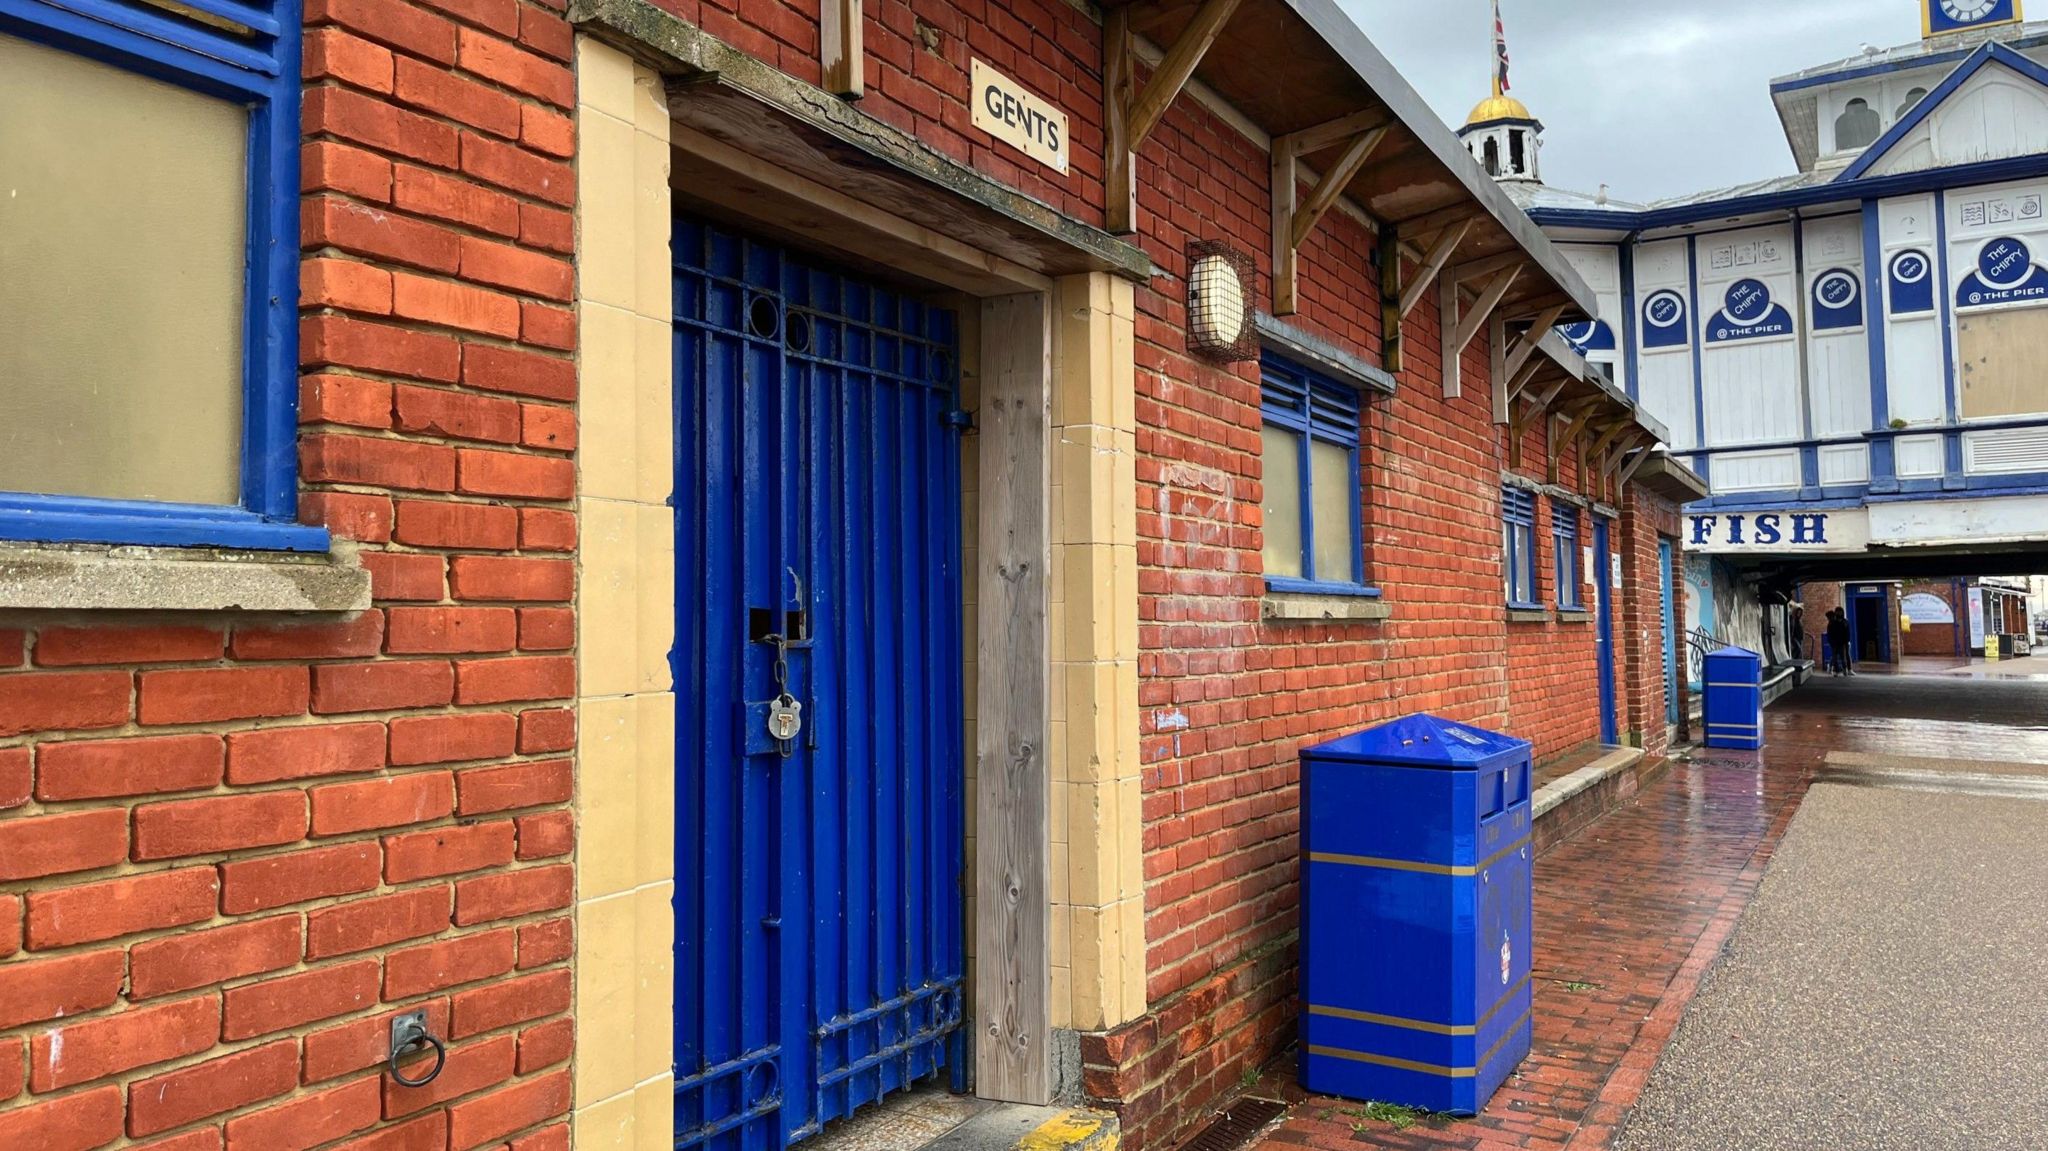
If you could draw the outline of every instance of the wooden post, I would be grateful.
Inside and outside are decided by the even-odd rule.
[[[1292,241],[1298,198],[1297,156],[1294,135],[1273,138],[1270,154],[1271,239],[1272,243],[1274,315],[1290,315],[1298,310],[1297,289],[1298,285],[1297,246]]]
[[[1399,229],[1394,224],[1381,227],[1378,239],[1378,251],[1380,263],[1382,307],[1381,318],[1381,367],[1389,373],[1398,375],[1403,369],[1403,323],[1406,315],[1404,286],[1402,279],[1402,246]]]
[[[1103,77],[1105,154],[1106,228],[1112,233],[1127,234],[1136,230],[1135,150],[1140,142],[1132,136],[1128,116],[1135,97],[1135,47],[1127,7],[1115,4],[1104,11],[1105,72]]]
[[[980,425],[977,758],[975,1061],[977,1094],[985,1098],[1040,1106],[1051,1101],[1050,828],[1050,734],[1049,593],[1051,552],[1050,347],[1049,306],[1044,294],[1022,294],[984,300],[981,329],[982,387]]]
[[[863,10],[861,0],[820,0],[820,44],[823,87],[835,95],[850,99],[858,99],[864,95]]]

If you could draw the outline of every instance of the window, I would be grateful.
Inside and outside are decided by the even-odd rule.
[[[0,135],[10,174],[0,221],[0,390],[0,539],[323,550],[327,533],[297,524],[295,433],[300,10],[296,0],[191,0],[187,3],[74,5],[18,0],[0,21]]]
[[[1865,99],[1855,98],[1848,101],[1843,112],[1837,119],[1834,126],[1836,152],[1866,148],[1877,140],[1882,130],[1881,118]]]
[[[1912,111],[1928,94],[1928,88],[1915,86],[1907,92],[1895,115],[1895,119],[1902,119]]]
[[[1485,170],[1489,176],[1498,177],[1500,173],[1500,154],[1499,143],[1496,138],[1489,136],[1483,143],[1483,161]]]
[[[1365,587],[1361,544],[1360,437],[1361,406],[1358,392],[1270,354],[1262,358],[1264,567],[1270,589],[1376,595]]]
[[[1554,573],[1556,580],[1556,600],[1559,608],[1578,609],[1583,606],[1583,558],[1580,549],[1580,516],[1578,508],[1563,501],[1552,499],[1552,529],[1554,553]]]
[[[1529,492],[1515,488],[1505,488],[1503,492],[1504,538],[1508,606],[1519,609],[1540,609],[1542,605],[1537,602],[1537,555],[1535,531],[1535,497]]]

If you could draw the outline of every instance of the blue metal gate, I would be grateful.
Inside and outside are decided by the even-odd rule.
[[[959,458],[953,317],[913,298],[820,267],[782,249],[682,218],[674,228],[676,483],[677,870],[675,968],[676,1147],[722,1151],[778,1151],[831,1121],[948,1067],[960,1076],[963,808]],[[777,700],[801,704],[799,734],[778,742],[769,729]]]

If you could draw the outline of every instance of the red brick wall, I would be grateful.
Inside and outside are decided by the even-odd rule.
[[[307,11],[302,293],[302,517],[360,545],[378,606],[353,618],[17,616],[0,636],[0,957],[0,1148],[100,1148],[127,1138],[156,1151],[269,1151],[341,1141],[344,1148],[565,1148],[569,1088],[573,711],[573,411],[571,34],[557,7],[525,0],[308,0]],[[390,1015],[424,1008],[451,1049],[445,1073],[427,1089],[399,1089],[379,1073]]]
[[[1908,655],[1956,657],[1959,651],[1958,634],[1967,635],[1968,607],[1967,592],[1954,580],[1909,581],[1903,588],[1901,597],[1919,594],[1933,595],[1948,603],[1957,622],[1952,624],[1917,623],[1901,636],[1902,650]],[[1967,655],[1967,638],[1960,645],[1963,654]]]
[[[1534,738],[1545,756],[1598,737],[1595,637],[1591,623],[1506,624],[1500,487],[1509,456],[1492,410],[1484,340],[1465,353],[1463,396],[1443,399],[1434,297],[1412,315],[1406,330],[1408,363],[1395,396],[1369,398],[1363,426],[1368,580],[1381,590],[1394,615],[1383,623],[1265,623],[1261,618],[1260,422],[1256,364],[1220,368],[1187,358],[1182,330],[1186,243],[1223,238],[1256,258],[1261,300],[1271,300],[1265,153],[1185,96],[1146,143],[1140,163],[1141,241],[1160,273],[1136,294],[1141,684],[1149,1017],[1109,1035],[1083,1038],[1089,1092],[1121,1108],[1127,1147],[1167,1147],[1249,1068],[1279,1053],[1291,1039],[1298,883],[1298,747],[1404,714],[1425,710]],[[1378,351],[1377,290],[1372,234],[1350,216],[1332,213],[1302,254],[1302,312],[1287,321],[1371,359]],[[1538,537],[1545,601],[1552,599],[1548,498]],[[1528,475],[1541,476],[1546,456],[1540,429],[1525,450]],[[1574,462],[1560,473],[1568,490],[1580,484]]]

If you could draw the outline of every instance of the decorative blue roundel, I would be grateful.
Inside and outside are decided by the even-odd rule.
[[[1724,314],[1731,320],[1739,324],[1753,324],[1763,320],[1770,314],[1772,301],[1768,287],[1762,281],[1752,278],[1744,278],[1731,285],[1725,297]]]
[[[1595,323],[1591,321],[1560,325],[1558,331],[1567,342],[1576,345],[1582,345],[1591,339],[1596,330]]]
[[[1673,327],[1682,323],[1685,317],[1685,304],[1683,299],[1676,291],[1664,290],[1653,294],[1645,301],[1644,316],[1647,324],[1660,329]]]
[[[1939,7],[1948,18],[1956,22],[1965,24],[1977,22],[1994,12],[1999,6],[1999,0],[1939,0]]]
[[[1816,283],[1815,291],[1816,301],[1829,308],[1844,308],[1854,303],[1858,295],[1859,287],[1854,276],[1844,271],[1832,271],[1822,276]]]
[[[1893,278],[1901,284],[1917,283],[1926,278],[1930,270],[1929,260],[1924,254],[1916,251],[1908,251],[1900,254],[1892,261],[1891,270]]]
[[[2015,287],[2024,281],[2033,271],[2030,251],[2023,241],[2005,236],[1987,243],[1980,253],[1978,260],[1978,274],[1986,283],[1995,287]]]

